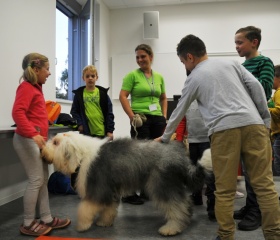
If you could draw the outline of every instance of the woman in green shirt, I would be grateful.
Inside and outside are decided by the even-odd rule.
[[[125,112],[130,119],[131,127],[130,133],[132,138],[143,139],[154,139],[162,135],[166,125],[167,107],[167,99],[165,89],[165,84],[162,75],[151,69],[154,54],[150,46],[145,44],[140,44],[135,48],[136,61],[139,66],[139,68],[132,71],[124,77],[122,87],[120,92],[119,99]],[[133,204],[142,204],[144,200],[140,199],[137,194],[123,198],[123,201]],[[138,114],[145,119],[141,127],[136,127],[134,123],[135,115]],[[130,94],[131,98],[131,103],[130,105],[128,98]]]
[[[134,118],[135,114],[141,114],[146,116],[146,120],[141,127],[135,128],[131,125],[131,137],[135,138],[137,130],[137,139],[154,139],[161,135],[166,125],[167,103],[167,99],[165,91],[165,84],[162,75],[152,70],[151,66],[153,58],[153,52],[150,46],[142,44],[137,46],[135,50],[137,63],[139,68],[129,73],[124,77],[122,86],[119,97],[121,103],[124,110],[132,122]],[[128,98],[129,94],[131,97],[131,106],[128,99]]]

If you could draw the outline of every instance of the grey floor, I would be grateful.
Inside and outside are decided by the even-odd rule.
[[[148,239],[155,240],[159,239],[182,240],[211,240],[216,237],[217,223],[209,220],[207,216],[205,198],[203,206],[194,206],[194,213],[190,224],[182,234],[172,237],[163,237],[158,234],[157,229],[164,224],[163,216],[154,207],[151,201],[147,201],[142,205],[131,205],[123,202],[119,207],[118,215],[112,227],[104,228],[93,226],[86,232],[80,233],[75,230],[76,218],[75,220],[76,208],[79,202],[79,198],[75,195],[50,195],[50,203],[53,215],[60,217],[66,216],[71,218],[72,223],[67,229],[53,230],[49,236],[67,237],[116,239],[116,240],[137,239]],[[23,214],[22,198],[13,201],[0,207],[0,240],[28,240],[35,239],[35,237],[24,236],[19,233],[19,227],[22,222]],[[248,232],[236,230],[236,240],[264,240],[262,233],[261,228],[256,230]],[[245,198],[235,199],[235,210],[244,206]],[[239,191],[245,193],[244,180],[239,180],[237,186]],[[275,181],[277,190],[280,194],[280,179],[276,176]]]

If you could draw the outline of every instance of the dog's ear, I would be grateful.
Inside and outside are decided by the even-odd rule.
[[[71,157],[73,158],[75,155],[76,157],[75,153],[76,151],[74,143],[70,140],[72,139],[70,138],[68,139],[62,143],[66,145],[63,145],[64,159],[68,161],[70,161]]]
[[[72,153],[74,152],[69,149],[71,151],[68,151],[68,147],[67,149],[65,149],[64,155],[64,159],[68,161],[70,160],[71,154],[71,153],[74,154]]]
[[[58,146],[60,141],[59,140],[58,138],[54,138],[52,142],[53,145]]]

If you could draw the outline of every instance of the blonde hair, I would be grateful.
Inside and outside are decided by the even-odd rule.
[[[96,74],[97,77],[98,75],[97,70],[95,66],[93,65],[89,65],[85,67],[84,68],[82,72],[82,78],[86,72],[89,71],[90,71]]]
[[[26,55],[23,60],[22,63],[22,68],[24,71],[22,76],[21,76],[19,81],[21,81],[23,79],[28,82],[29,82],[33,85],[35,85],[37,82],[37,76],[34,70],[35,67],[40,69],[41,68],[46,65],[44,64],[48,62],[49,62],[48,58],[45,56],[41,54],[37,53],[31,53],[27,55]]]

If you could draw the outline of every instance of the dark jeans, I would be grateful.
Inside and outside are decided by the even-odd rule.
[[[136,134],[136,132],[137,130],[137,139],[154,139],[158,137],[162,136],[163,133],[166,126],[166,121],[165,117],[161,116],[145,115],[147,119],[140,128],[136,128],[136,131],[135,131],[133,126],[131,126],[131,132],[130,130],[131,138],[135,138]]]
[[[276,134],[274,135],[273,148],[273,152],[274,160],[273,162],[275,171],[277,176],[280,176],[280,134]]]
[[[193,163],[196,164],[199,159],[201,158],[204,151],[205,150],[209,148],[210,148],[210,142],[203,142],[201,143],[189,143],[189,148],[190,158]],[[206,185],[207,185],[205,193],[205,196],[210,200],[216,199],[215,198],[214,191],[216,190],[215,186],[215,182],[214,175],[212,175],[210,179],[207,181]],[[199,192],[193,193],[196,195],[201,195],[202,188]]]
[[[245,180],[245,185],[247,194],[246,201],[246,207],[251,210],[250,211],[254,212],[258,214],[261,214],[258,202],[257,203],[257,198],[255,193],[250,183],[250,180],[247,172],[246,169],[245,165],[241,157],[242,169],[242,170]]]

